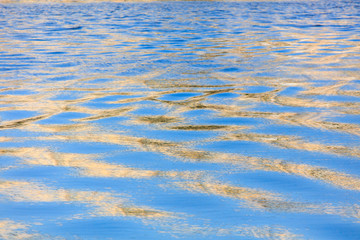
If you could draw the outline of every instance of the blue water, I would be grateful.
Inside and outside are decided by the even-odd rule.
[[[0,6],[0,239],[232,239],[360,239],[360,123],[360,2],[348,0],[322,1],[240,1],[236,2],[198,1],[103,2],[91,1],[41,2],[26,0],[3,0]]]

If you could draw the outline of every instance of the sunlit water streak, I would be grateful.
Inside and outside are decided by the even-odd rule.
[[[0,239],[294,239],[358,239],[360,235],[360,140],[360,2],[347,0],[319,1],[155,2],[62,1],[0,0],[0,214]]]

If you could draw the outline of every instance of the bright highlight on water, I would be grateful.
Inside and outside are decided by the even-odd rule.
[[[0,0],[0,239],[157,239],[359,239],[360,233],[360,2],[349,0],[321,1],[140,1],[56,1]]]

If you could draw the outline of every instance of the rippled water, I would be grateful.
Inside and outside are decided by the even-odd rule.
[[[104,3],[4,3],[0,5],[0,175],[0,239],[295,239],[360,239],[360,233],[360,140],[360,1],[327,1],[299,2],[192,2]]]

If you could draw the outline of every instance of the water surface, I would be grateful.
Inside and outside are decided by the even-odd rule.
[[[337,0],[333,1],[213,2],[141,2],[35,3],[8,1],[0,6],[0,239],[316,239],[359,239],[360,155],[360,5],[358,1]]]

